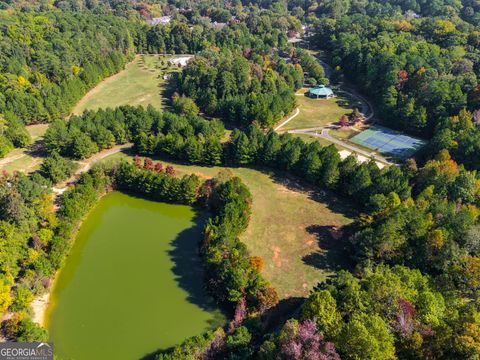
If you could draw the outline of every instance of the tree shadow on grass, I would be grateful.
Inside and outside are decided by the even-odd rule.
[[[341,107],[347,109],[353,110],[353,108],[358,108],[361,112],[363,106],[362,102],[356,98],[352,97],[352,95],[348,94],[344,91],[338,88],[337,93],[338,97],[337,98],[337,104]]]
[[[33,158],[43,158],[47,156],[47,154],[43,146],[44,142],[43,139],[38,139],[29,145],[28,145],[25,153]]]
[[[261,318],[263,326],[265,332],[279,331],[283,326],[288,319],[294,318],[298,317],[298,313],[301,306],[306,299],[302,297],[291,297],[284,299],[280,300],[277,304],[263,313]]]
[[[251,168],[269,175],[272,180],[276,183],[284,186],[289,190],[297,192],[306,193],[309,199],[317,202],[325,204],[327,208],[333,212],[342,214],[347,217],[352,218],[358,215],[358,213],[353,206],[349,205],[352,202],[339,196],[338,196],[329,190],[323,189],[310,184],[296,176],[283,171],[256,167],[251,167]]]
[[[345,269],[351,269],[353,265],[349,260],[348,254],[345,248],[344,235],[342,229],[332,226],[311,225],[307,227],[307,232],[316,236],[320,250],[307,255],[302,258],[303,262],[308,265],[331,272],[336,272]]]

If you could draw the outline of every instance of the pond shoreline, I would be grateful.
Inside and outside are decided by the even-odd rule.
[[[32,321],[45,328],[47,323],[46,320],[47,311],[50,304],[50,300],[51,294],[54,288],[59,275],[65,265],[64,263],[62,267],[57,270],[51,280],[49,287],[45,289],[47,292],[36,295],[30,305],[30,309],[32,313]],[[103,197],[116,190],[112,189],[106,191],[98,197],[97,201],[92,207],[85,215],[80,221],[78,225],[72,232],[70,240],[71,240],[71,244],[69,252],[66,257],[65,263],[70,255],[70,251],[74,244],[79,231],[81,227],[85,220],[100,202]]]
[[[65,265],[51,289],[50,299],[46,296],[38,301],[38,310],[47,308],[43,323],[49,330],[50,340],[55,342],[58,354],[66,357],[95,359],[108,358],[126,359],[137,358],[155,351],[176,345],[188,338],[225,325],[226,318],[199,280],[203,264],[198,252],[198,242],[201,238],[203,226],[208,214],[187,205],[171,204],[141,198],[119,191],[109,193],[83,222]],[[127,348],[119,348],[116,344],[132,340],[132,345]],[[124,311],[136,303],[136,312]],[[144,329],[145,333],[136,332],[137,327]],[[140,277],[146,279],[141,283],[137,282]],[[172,323],[176,324],[175,328],[171,328]]]

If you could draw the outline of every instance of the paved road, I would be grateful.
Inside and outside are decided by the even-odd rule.
[[[364,156],[368,158],[372,158],[375,160],[387,165],[393,165],[394,163],[390,162],[385,158],[375,153],[364,150],[331,136],[329,133],[329,130],[334,127],[325,127],[305,129],[291,130],[287,133],[301,134],[305,134],[316,137],[323,138],[331,142],[339,145],[353,152]]]
[[[297,107],[294,114],[280,124],[278,126],[274,128],[274,131],[276,131],[278,130],[289,122],[297,116],[299,115],[300,111],[298,107]]]
[[[304,129],[289,130],[288,133],[304,134],[325,139],[330,142],[337,144],[357,154],[362,155],[368,158],[372,158],[377,161],[387,165],[393,165],[393,163],[377,153],[367,151],[357,147],[354,145],[333,137],[329,134],[329,130],[336,127],[330,124],[326,126]],[[371,120],[375,115],[373,107],[370,102],[353,89],[347,88],[342,84],[340,84],[341,90],[356,99],[363,104],[361,111],[365,117],[366,121]],[[316,58],[325,69],[326,76],[330,78],[333,72],[332,67],[321,59],[317,57]],[[288,119],[285,123],[289,121],[298,114],[298,107],[297,110],[297,114]],[[277,130],[285,124],[282,124],[278,127],[274,129]]]

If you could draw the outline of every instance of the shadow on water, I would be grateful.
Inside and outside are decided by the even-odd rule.
[[[208,329],[214,329],[225,325],[225,317],[216,303],[213,298],[208,295],[205,285],[205,275],[203,267],[203,261],[200,255],[199,250],[200,240],[202,236],[204,226],[210,215],[208,212],[198,208],[194,208],[195,214],[192,220],[193,224],[190,228],[186,229],[178,234],[176,238],[171,243],[173,248],[168,253],[174,264],[172,270],[179,287],[187,292],[187,301],[197,306],[203,310],[211,313],[213,318],[207,321]],[[158,355],[169,351],[172,347],[165,349],[158,349],[144,356],[139,360],[154,360]]]
[[[181,232],[177,236],[172,242],[173,249],[169,251],[169,255],[174,264],[172,271],[179,286],[187,292],[188,296],[187,300],[191,303],[199,306],[202,310],[209,311],[217,310],[218,308],[212,298],[208,296],[205,287],[204,280],[203,261],[199,252],[199,243],[202,236],[203,228],[209,216],[208,212],[199,209],[195,209],[195,215],[193,220],[193,226]]]

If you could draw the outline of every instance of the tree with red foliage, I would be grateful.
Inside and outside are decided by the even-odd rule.
[[[238,302],[236,307],[233,321],[233,325],[236,326],[240,325],[241,323],[245,318],[247,314],[247,307],[245,298],[241,298]]]
[[[398,329],[404,336],[409,335],[415,330],[415,324],[416,310],[413,304],[408,301],[404,299],[400,298],[398,301],[398,305],[399,309],[397,316],[397,321]]]
[[[340,357],[336,351],[334,343],[326,342],[322,336],[317,334],[317,330],[316,323],[312,320],[306,320],[300,323],[295,320],[289,320],[282,330],[283,336],[279,356],[280,359],[296,360],[340,360]]]
[[[150,170],[150,171],[154,170],[154,163],[152,159],[147,157],[144,160],[144,167],[146,170]]]
[[[175,176],[176,172],[174,168],[173,167],[169,165],[169,166],[166,167],[166,173],[172,176]]]
[[[154,169],[155,171],[159,173],[163,172],[163,164],[159,162],[155,164]]]
[[[137,168],[141,168],[142,166],[142,161],[140,156],[139,155],[135,155],[134,161],[135,165]]]
[[[409,76],[408,77],[408,72],[405,70],[400,70],[398,74],[397,80],[397,84],[396,86],[398,90],[402,89],[404,85],[408,80]]]
[[[350,125],[350,123],[349,119],[346,115],[342,115],[339,121],[339,125],[343,127],[346,127]]]

